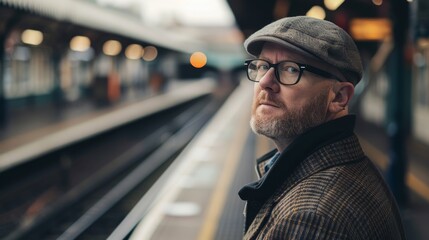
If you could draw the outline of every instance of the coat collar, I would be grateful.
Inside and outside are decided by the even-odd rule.
[[[345,138],[321,148],[317,150],[302,161],[283,183],[279,189],[274,192],[273,201],[277,202],[297,184],[303,180],[316,173],[332,167],[343,165],[363,160],[364,158],[364,153],[360,145],[357,136],[353,134],[350,136]]]
[[[281,196],[284,191],[303,179],[317,172],[330,167],[359,159],[363,154],[359,146],[357,139],[353,132],[355,121],[355,116],[350,115],[324,123],[311,129],[297,137],[281,154],[279,158],[270,170],[257,181],[244,186],[239,192],[240,199],[249,200],[263,201],[277,192],[275,199]],[[274,155],[275,151],[270,152],[256,161],[261,164]],[[331,145],[328,149],[322,148],[327,145]],[[282,191],[276,191],[281,187]],[[349,156],[344,159],[344,155]]]

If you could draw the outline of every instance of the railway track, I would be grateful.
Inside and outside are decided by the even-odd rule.
[[[67,148],[40,159],[39,165],[40,173],[35,172],[29,177],[22,179],[15,184],[10,184],[6,190],[0,190],[10,198],[28,198],[27,202],[23,200],[14,202],[19,205],[14,207],[11,199],[8,206],[12,210],[3,214],[22,213],[22,220],[13,226],[14,230],[4,235],[6,239],[106,239],[109,235],[162,172],[214,113],[223,101],[213,97],[206,97],[190,103],[184,104],[174,109],[140,120],[125,127]],[[25,166],[15,172],[21,174],[31,173],[30,169],[36,165],[34,160],[29,166]],[[34,187],[40,191],[28,191],[28,187]],[[31,209],[38,212],[31,217]],[[13,224],[3,224],[4,228]],[[5,175],[12,176],[13,172]]]

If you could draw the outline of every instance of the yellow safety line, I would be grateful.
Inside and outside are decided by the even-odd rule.
[[[406,175],[406,185],[415,192],[427,201],[429,202],[429,189],[428,185],[421,180],[414,174],[410,171],[408,171]],[[367,154],[371,159],[372,160],[384,170],[387,167],[388,159],[387,155],[373,146],[367,141],[362,138],[359,138],[359,140],[362,144],[362,146]]]
[[[225,166],[223,170],[218,183],[215,188],[204,220],[202,229],[200,231],[197,240],[207,240],[214,239],[215,235],[218,225],[222,210],[225,204],[226,198],[230,184],[235,173],[240,159],[240,155],[242,154],[249,131],[249,127],[245,124],[238,124],[237,127],[241,127],[236,135],[235,135],[231,145],[230,146],[225,162],[224,161]],[[240,123],[245,122],[242,118],[241,120],[236,121]],[[247,117],[247,115],[243,115]]]

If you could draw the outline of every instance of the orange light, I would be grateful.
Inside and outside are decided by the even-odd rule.
[[[353,19],[350,24],[350,34],[355,40],[372,41],[382,40],[386,38],[391,36],[392,32],[391,20],[383,18],[373,19],[365,19],[361,18],[359,19]]]
[[[383,2],[383,0],[372,0],[373,4],[379,6],[381,6]]]
[[[207,62],[207,58],[205,54],[201,52],[196,52],[191,55],[190,60],[191,65],[196,68],[201,68],[205,66]]]

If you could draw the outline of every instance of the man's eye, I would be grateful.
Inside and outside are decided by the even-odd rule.
[[[291,73],[289,74],[294,74],[299,72],[299,69],[297,67],[291,66],[285,66],[283,67],[282,67],[281,71],[284,72]]]
[[[269,67],[270,66],[266,65],[262,64],[264,65],[259,65],[258,67],[258,71],[259,70],[265,71],[269,69]]]

